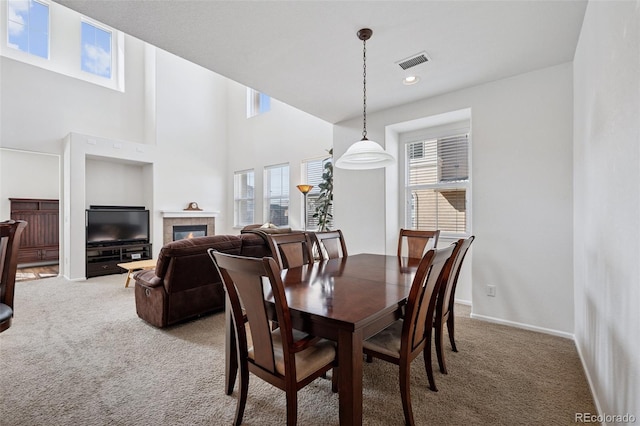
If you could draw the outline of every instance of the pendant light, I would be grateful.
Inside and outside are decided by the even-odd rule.
[[[363,41],[363,126],[362,139],[350,146],[344,154],[336,161],[335,166],[339,168],[357,170],[374,169],[388,166],[393,164],[395,160],[393,156],[385,151],[378,143],[367,139],[366,120],[366,41],[372,37],[372,29],[365,28],[358,31],[357,35],[359,39]]]

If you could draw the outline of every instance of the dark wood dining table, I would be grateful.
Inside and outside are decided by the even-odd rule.
[[[296,268],[284,269],[282,275],[284,286],[294,328],[337,342],[337,349],[339,369],[339,419],[341,425],[362,425],[363,400],[362,393],[363,358],[362,351],[363,341],[385,328],[399,318],[407,299],[412,281],[417,267],[417,263],[410,264],[406,258],[372,254],[358,254],[342,258],[322,261]],[[230,316],[227,309],[226,344],[226,393],[232,394],[237,370],[236,351]]]

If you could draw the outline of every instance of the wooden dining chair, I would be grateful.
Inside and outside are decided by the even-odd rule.
[[[7,330],[11,325],[14,312],[14,294],[19,245],[22,232],[27,225],[26,221],[17,220],[19,221],[10,220],[8,221],[0,222],[0,332]]]
[[[283,234],[268,234],[268,240],[272,255],[281,269],[286,269],[301,266],[307,264],[313,264],[314,260],[312,250],[312,242],[308,233],[304,232],[294,232]]]
[[[471,235],[469,238],[458,240],[456,247],[446,266],[441,276],[441,280],[434,318],[435,338],[436,353],[440,370],[443,374],[447,374],[446,364],[444,356],[443,343],[444,324],[446,323],[450,342],[453,351],[457,353],[457,349],[454,338],[454,316],[455,294],[458,279],[463,262],[467,252],[470,246],[476,237]]]
[[[367,358],[367,362],[371,362],[373,357],[387,361],[399,366],[399,382],[405,420],[407,425],[415,425],[411,404],[410,387],[410,368],[412,361],[423,352],[424,362],[431,390],[438,391],[432,376],[430,342],[432,334],[434,312],[438,291],[439,277],[447,261],[453,252],[456,242],[449,247],[429,250],[420,261],[413,280],[407,302],[404,316],[385,329],[363,342],[363,350]]]
[[[333,231],[328,231],[311,233],[314,241],[314,248],[316,249],[321,260],[325,260],[349,256],[348,255],[347,249],[343,234],[341,230],[337,230]]]
[[[404,255],[409,258],[414,258],[421,259],[429,248],[433,248],[437,247],[440,230],[431,231],[421,230],[416,230],[400,229],[398,245],[398,257],[402,257],[406,240],[407,253]]]
[[[286,392],[287,425],[295,425],[297,421],[297,391],[324,374],[333,368],[332,391],[337,391],[337,372],[336,349],[334,343],[293,329],[279,267],[272,257],[251,258],[221,253],[209,248],[208,251],[222,279],[230,304],[237,344],[240,387],[235,419],[235,425],[241,425],[247,400],[249,379],[249,372]],[[265,302],[265,294],[273,300],[279,329],[272,330],[269,321],[270,317],[269,304]],[[266,282],[263,277],[269,278]]]

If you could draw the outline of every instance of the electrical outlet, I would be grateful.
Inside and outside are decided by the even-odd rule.
[[[494,297],[496,296],[496,286],[494,285],[487,285],[487,296]]]

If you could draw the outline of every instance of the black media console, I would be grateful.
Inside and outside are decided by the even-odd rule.
[[[111,245],[107,245],[96,247],[87,247],[87,253],[86,274],[87,278],[97,276],[127,272],[116,264],[125,262],[152,259],[152,245],[149,243],[130,243],[132,244]]]

